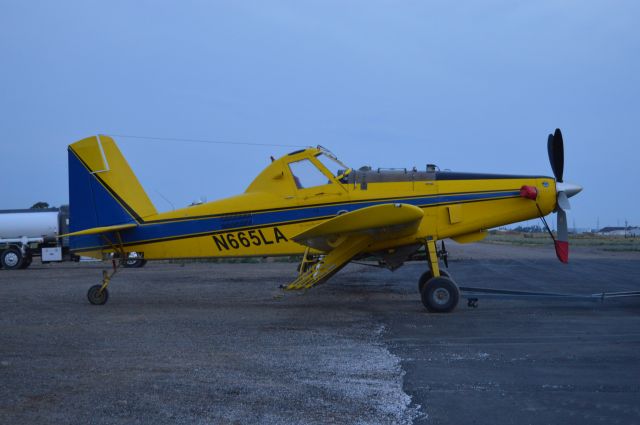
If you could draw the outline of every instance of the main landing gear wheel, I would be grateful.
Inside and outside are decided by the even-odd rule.
[[[419,293],[421,294],[424,287],[427,282],[428,281],[433,278],[433,274],[432,274],[431,270],[428,270],[424,273],[423,273],[419,280]],[[440,276],[446,277],[450,279],[451,279],[450,275],[447,271],[441,270],[440,271]]]
[[[138,268],[143,267],[146,263],[148,261],[140,258],[127,258],[129,259],[125,260],[123,266],[126,268]]]
[[[12,270],[21,268],[23,264],[25,259],[22,254],[20,250],[15,248],[8,248],[1,253],[0,260],[4,269]]]
[[[147,261],[140,256],[135,252],[133,252],[129,254],[129,255],[123,263],[124,268],[137,268],[144,267],[145,264],[146,266]]]
[[[422,303],[429,312],[442,313],[451,312],[457,306],[459,299],[459,290],[457,286],[450,278],[444,277],[434,277],[427,281],[422,290],[421,295]]]
[[[94,285],[88,290],[87,297],[90,303],[94,305],[103,305],[107,302],[109,295],[107,288],[102,289],[102,285]]]

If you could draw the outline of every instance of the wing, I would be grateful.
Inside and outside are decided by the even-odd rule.
[[[404,237],[415,233],[424,215],[423,210],[417,207],[407,204],[384,204],[364,208],[337,216],[293,237],[293,240],[303,245],[329,253],[316,263],[307,271],[302,271],[296,280],[287,286],[287,289],[306,289],[324,282],[348,263],[353,257],[362,252],[373,243],[382,240]]]
[[[364,236],[373,241],[398,238],[410,235],[416,231],[424,215],[423,210],[415,206],[407,204],[383,204],[364,208],[337,216],[299,234],[291,238],[298,243],[325,252],[331,251],[342,243],[347,238],[357,236]]]

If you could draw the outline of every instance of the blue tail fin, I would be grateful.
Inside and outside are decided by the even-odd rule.
[[[113,140],[106,136],[94,136],[69,145],[68,152],[70,209],[69,233],[95,228],[126,224],[135,224],[143,222],[145,217],[158,214]],[[103,246],[105,242],[100,234],[71,237],[71,250]]]

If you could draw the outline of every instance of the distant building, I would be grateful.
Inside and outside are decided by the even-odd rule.
[[[605,227],[597,231],[598,235],[609,236],[630,236],[635,237],[640,236],[640,227],[634,227],[628,226],[630,227]]]

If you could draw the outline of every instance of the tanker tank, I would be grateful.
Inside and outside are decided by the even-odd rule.
[[[59,209],[47,209],[45,210],[8,210],[0,211],[0,239],[19,239],[24,237],[31,238],[41,238],[46,241],[54,241],[60,233]]]

